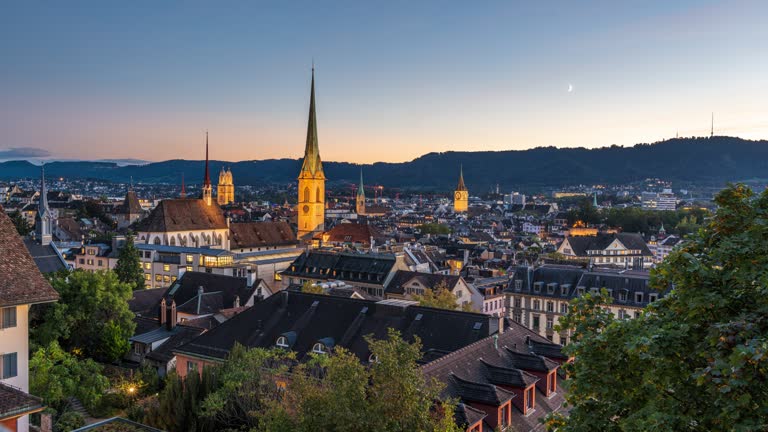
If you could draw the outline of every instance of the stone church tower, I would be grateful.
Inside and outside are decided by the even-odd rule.
[[[298,232],[297,236],[300,241],[310,242],[313,236],[324,231],[325,203],[325,177],[319,152],[315,106],[314,73],[314,67],[312,73],[310,102],[307,134],[304,158],[298,180]]]
[[[356,213],[359,215],[366,215],[365,202],[365,195],[364,191],[363,178],[362,169],[361,167],[360,178],[360,184],[356,194]]]
[[[458,185],[455,191],[454,196],[454,211],[457,213],[462,212],[466,212],[468,208],[468,202],[469,194],[464,182],[463,175],[463,166],[460,170],[460,175]]]
[[[217,201],[220,206],[230,204],[234,202],[234,186],[232,173],[230,169],[225,169],[222,167],[219,178],[217,189]]]

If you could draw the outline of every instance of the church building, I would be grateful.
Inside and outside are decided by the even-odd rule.
[[[362,169],[361,167],[360,178],[360,182],[359,187],[356,194],[356,213],[359,215],[365,215],[366,213],[365,197],[363,179]]]
[[[298,231],[297,237],[300,241],[309,243],[315,235],[324,232],[325,206],[325,177],[319,152],[315,106],[314,75],[314,67],[312,73],[310,102],[307,135],[303,162],[298,179],[298,215],[297,219]]]
[[[469,193],[465,185],[463,177],[463,166],[460,170],[460,175],[458,185],[455,191],[454,196],[454,211],[457,213],[462,212],[466,212],[468,208]]]
[[[234,202],[234,186],[232,173],[230,169],[225,169],[222,167],[219,178],[217,189],[217,201],[220,206],[228,205]]]

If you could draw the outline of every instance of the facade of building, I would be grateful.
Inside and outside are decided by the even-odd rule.
[[[0,206],[0,272],[3,276],[0,280],[0,430],[27,432],[29,428],[28,415],[43,410],[42,400],[28,394],[29,388],[29,311],[31,305],[56,301],[59,295],[41,274],[10,219]]]
[[[137,195],[131,186],[126,194],[123,202],[116,210],[114,214],[114,218],[116,221],[118,229],[126,228],[138,220],[144,212],[141,206]]]
[[[589,270],[577,266],[545,265],[534,268],[526,266],[516,267],[506,291],[509,308],[509,317],[552,342],[564,345],[568,343],[571,334],[556,332],[554,328],[568,311],[570,300],[585,294],[598,292],[604,288],[613,299],[613,303],[607,307],[618,319],[627,319],[637,317],[645,307],[667,293],[657,291],[649,286],[649,275],[648,271],[597,269]]]
[[[423,296],[427,290],[435,290],[441,287],[445,288],[456,297],[457,304],[463,306],[468,305],[473,311],[486,313],[485,301],[484,297],[473,285],[469,284],[460,276],[456,276],[400,270],[394,274],[392,279],[387,285],[384,298],[413,300],[414,296]],[[503,296],[501,296],[501,302],[503,304]]]
[[[222,167],[219,177],[217,188],[217,203],[221,206],[230,204],[234,202],[234,185],[232,173],[230,169],[225,169]]]
[[[456,189],[454,193],[454,212],[459,213],[468,211],[469,193],[464,183],[463,174],[463,168],[461,168],[460,173],[459,181]]]
[[[303,164],[298,179],[298,202],[297,211],[298,239],[303,242],[309,243],[314,236],[324,231],[325,209],[325,177],[319,151],[315,105],[314,76],[314,67],[312,73],[310,104],[307,135]]]
[[[608,234],[599,234],[595,236],[574,236],[566,237],[556,251],[567,260],[573,260],[585,262],[598,266],[632,269],[646,269],[652,267],[654,260],[653,255],[642,236],[636,233],[612,233]]]

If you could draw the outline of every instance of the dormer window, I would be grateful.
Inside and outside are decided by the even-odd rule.
[[[658,298],[658,294],[652,293],[650,294],[649,295],[649,303],[655,302]]]
[[[534,292],[539,293],[543,284],[543,282],[538,282],[534,283]]]
[[[547,285],[547,293],[550,294],[554,294],[556,284],[555,283],[551,283]]]
[[[585,287],[581,286],[577,287],[577,293],[579,296],[584,294],[585,292]]]
[[[643,301],[643,293],[639,292],[636,292],[635,295],[635,302],[638,303],[642,303]]]
[[[628,294],[627,290],[623,290],[619,291],[619,301],[622,302],[626,302],[627,300]]]
[[[515,280],[515,290],[517,291],[521,291],[522,287],[522,280]]]
[[[284,336],[280,336],[277,340],[275,345],[280,348],[287,349],[289,348],[289,346],[287,338]]]
[[[567,296],[570,289],[570,285],[569,284],[565,284],[561,286],[561,296]]]
[[[316,354],[327,354],[327,350],[325,346],[321,343],[315,343],[312,348],[312,352]]]
[[[378,363],[378,357],[373,353],[372,352],[369,356],[368,361],[370,364],[377,363]]]

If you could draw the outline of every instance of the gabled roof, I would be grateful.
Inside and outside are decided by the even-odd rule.
[[[289,291],[282,291],[260,302],[178,349],[178,351],[191,355],[224,359],[236,341],[247,347],[273,347],[278,337],[290,334],[291,347],[300,360],[321,339],[332,338],[336,345],[348,349],[363,361],[367,361],[370,351],[364,337],[369,334],[378,339],[387,338],[387,328],[399,329],[404,339],[411,341],[417,336],[421,339],[425,360],[436,358],[461,348],[491,334],[492,330],[488,317],[482,314],[444,310],[417,306],[406,303],[398,304]]]
[[[20,390],[0,382],[0,421],[39,411],[44,408],[42,399],[31,395]]]
[[[487,416],[484,412],[463,403],[459,403],[456,407],[454,413],[454,417],[456,424],[463,428],[467,428],[470,426],[474,425],[483,420]]]
[[[652,255],[646,243],[640,234],[636,233],[613,233],[609,234],[599,234],[595,236],[573,236],[566,238],[573,252],[577,256],[582,256],[587,257],[587,250],[603,250],[616,240],[620,241],[627,249],[636,250],[640,250],[642,255],[648,256]]]
[[[245,223],[234,223],[230,224],[231,239],[231,248],[236,249],[293,245],[298,243],[296,236],[287,222],[249,222]]]
[[[559,364],[540,355],[528,353],[519,352],[514,349],[507,348],[508,354],[511,359],[511,364],[515,367],[527,371],[548,372],[558,368]]]
[[[0,205],[0,276],[0,306],[6,306],[22,304],[29,304],[56,301],[59,297],[58,293],[51,286],[41,273],[17,232],[13,223]]]
[[[492,384],[471,381],[463,379],[452,373],[452,383],[461,399],[470,402],[476,402],[493,406],[499,406],[515,397],[514,393]]]
[[[168,199],[160,202],[152,211],[146,219],[139,224],[138,232],[169,232],[214,229],[228,229],[227,223],[223,211],[215,202],[208,206],[202,199]]]
[[[168,304],[172,298],[176,303],[178,311],[184,306],[184,312],[192,313],[199,308],[189,302],[198,298],[198,289],[202,286],[204,294],[221,293],[219,299],[214,301],[222,308],[230,308],[234,306],[235,298],[239,297],[240,305],[244,304],[253,294],[256,284],[252,287],[247,287],[247,279],[204,272],[187,271],[168,288],[163,296]],[[203,306],[212,308],[212,304],[206,301]]]
[[[133,190],[129,190],[126,194],[123,202],[118,209],[118,214],[141,214],[143,210],[139,202],[137,195]]]
[[[55,252],[53,244],[43,245],[29,238],[24,238],[24,244],[41,273],[52,273],[68,268],[60,255]]]
[[[349,223],[342,223],[335,226],[329,231],[324,234],[328,236],[328,242],[335,243],[349,243],[370,244],[372,238],[378,242],[382,242],[383,236],[377,228],[369,224]]]
[[[386,277],[394,267],[396,261],[394,255],[386,254],[341,253],[313,250],[302,252],[283,273],[282,275],[325,280],[330,279],[364,282],[374,284],[383,284]]]
[[[439,284],[444,283],[449,291],[453,290],[460,280],[462,276],[426,273],[398,270],[395,274],[386,288],[386,293],[391,294],[401,294],[405,293],[405,287],[413,281],[417,281],[426,288],[434,290]]]

